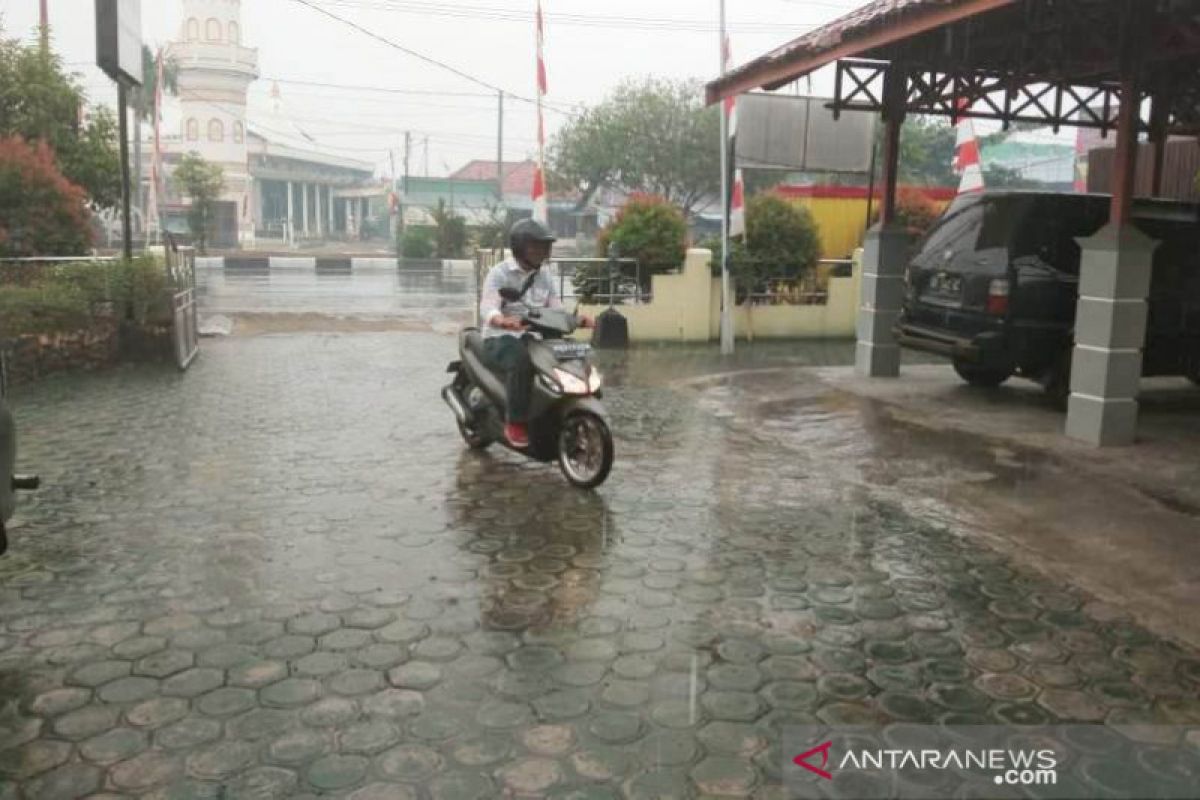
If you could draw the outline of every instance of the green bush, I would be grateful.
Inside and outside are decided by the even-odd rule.
[[[36,268],[36,275],[29,283],[0,285],[0,336],[10,337],[22,334],[75,330],[89,327],[97,315],[104,313],[142,325],[159,325],[171,321],[171,306],[165,270],[162,264],[152,257],[142,257],[129,261],[72,263]]]
[[[426,227],[416,227],[410,226],[402,234],[399,241],[399,254],[400,258],[425,259],[432,258],[437,250],[433,230]]]
[[[597,243],[597,252],[600,257],[608,257],[610,245],[616,245],[622,258],[633,258],[639,262],[646,280],[653,274],[678,270],[686,255],[687,224],[680,210],[662,198],[645,195],[636,195],[629,200],[611,223],[600,232]]]
[[[730,253],[730,272],[740,296],[766,290],[773,281],[793,281],[812,275],[820,258],[821,246],[818,227],[808,210],[775,194],[767,193],[752,198],[746,205],[746,235],[732,242]],[[722,252],[720,239],[713,239],[702,244],[714,253],[712,265],[714,274],[720,274]]]

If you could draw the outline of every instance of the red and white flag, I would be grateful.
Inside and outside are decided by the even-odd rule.
[[[164,66],[163,53],[161,48],[156,55],[156,72],[155,91],[153,111],[153,151],[151,157],[151,170],[146,208],[143,217],[143,231],[145,235],[161,231],[160,201],[163,188],[161,169],[161,132]],[[140,187],[141,176],[139,174],[138,181]]]
[[[962,176],[958,191],[959,195],[982,191],[986,188],[982,165],[981,151],[972,120],[964,116],[958,123],[954,171]],[[969,101],[965,98],[960,98],[957,104],[959,111],[965,111],[969,106]]]
[[[729,237],[737,237],[745,234],[745,199],[743,170],[736,167],[737,111],[737,99],[731,96],[725,99],[724,112],[728,119],[729,140],[727,144],[730,155],[729,162],[732,166],[733,178],[731,184],[731,196],[726,200],[729,204]],[[723,49],[724,69],[728,71],[732,61],[730,39],[726,36]]]
[[[543,100],[548,91],[547,73],[544,56],[544,21],[541,0],[537,0],[536,24],[537,89],[538,154],[532,191],[533,209],[533,218],[544,224],[548,224],[548,208],[545,167],[545,134]]]

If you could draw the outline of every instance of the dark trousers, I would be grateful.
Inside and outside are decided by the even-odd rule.
[[[526,342],[518,337],[505,335],[486,339],[484,343],[485,353],[490,366],[505,374],[508,403],[507,412],[507,421],[511,423],[526,423],[528,418],[533,376],[534,370]]]

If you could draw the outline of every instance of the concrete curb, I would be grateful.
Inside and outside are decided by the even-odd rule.
[[[391,271],[408,269],[415,272],[443,269],[458,271],[473,266],[474,262],[469,260],[433,260],[414,263],[402,263],[399,259],[380,257],[351,257],[335,256],[323,257],[238,255],[240,256],[196,257],[196,269],[203,270],[265,273],[263,272],[301,272],[334,273],[358,271]]]

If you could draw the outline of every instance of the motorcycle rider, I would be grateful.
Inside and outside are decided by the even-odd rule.
[[[524,293],[521,303],[531,308],[562,308],[562,303],[551,276],[540,269],[549,259],[556,236],[537,220],[525,219],[516,223],[510,230],[509,239],[511,258],[493,267],[487,276],[482,289],[480,307],[480,318],[483,329],[485,355],[490,367],[504,373],[506,381],[507,412],[504,436],[514,448],[526,448],[529,444],[527,423],[534,370],[528,351],[527,338],[535,335],[528,332],[520,319],[504,314],[501,289],[510,289]],[[595,322],[589,317],[580,315],[580,327],[592,328]]]

